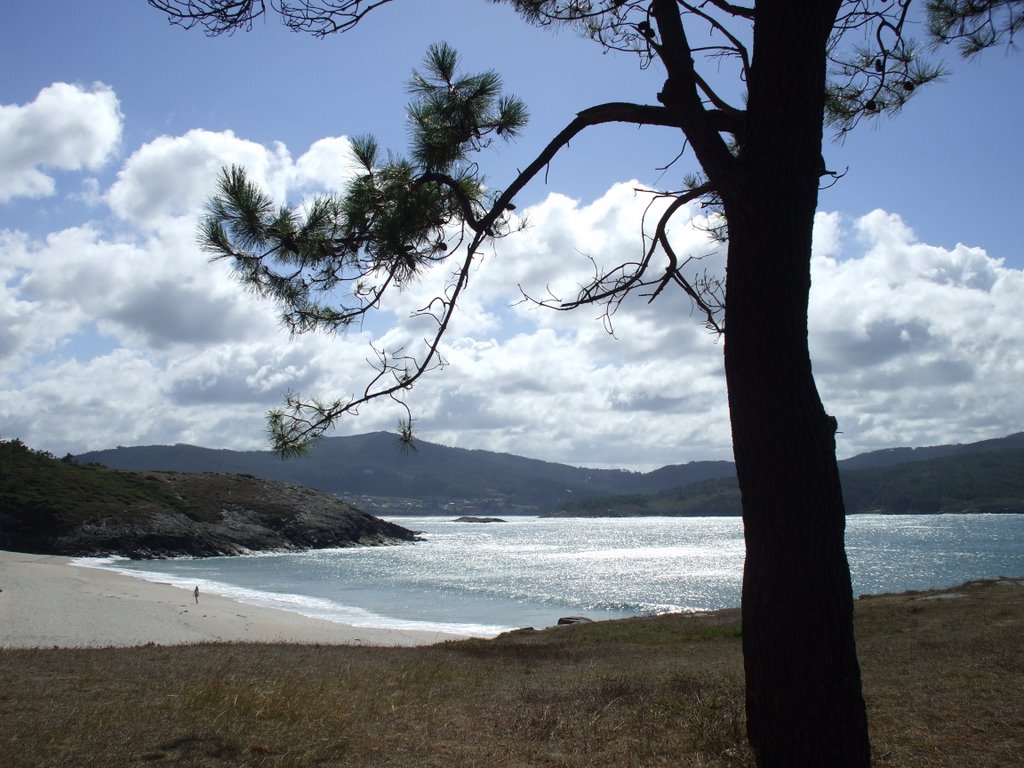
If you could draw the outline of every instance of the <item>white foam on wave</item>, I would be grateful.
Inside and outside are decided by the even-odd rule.
[[[410,620],[387,616],[356,607],[344,605],[327,599],[297,594],[267,592],[200,578],[189,578],[165,572],[136,570],[118,565],[132,561],[119,557],[84,557],[72,559],[71,565],[107,570],[151,582],[166,584],[190,591],[199,586],[201,594],[212,594],[228,598],[243,604],[284,610],[310,618],[335,622],[357,627],[380,629],[407,630],[464,635],[475,637],[492,637],[515,628],[510,626],[449,622],[434,622]]]

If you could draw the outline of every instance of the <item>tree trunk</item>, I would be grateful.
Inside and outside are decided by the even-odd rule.
[[[742,599],[743,644],[747,691],[748,734],[760,766],[868,766],[866,718],[853,633],[853,600],[844,543],[845,518],[834,448],[834,429],[820,402],[811,371],[806,340],[779,327],[786,259],[779,258],[792,223],[768,220],[758,227],[730,223],[729,302],[738,305],[741,294],[759,295],[727,320],[726,363],[735,457],[742,497],[746,552]]]
[[[835,425],[822,406],[812,374],[807,331],[811,243],[820,169],[826,43],[834,3],[759,3],[746,125],[736,193],[724,201],[729,228],[725,360],[736,466],[742,496],[746,549],[742,602],[743,640],[749,739],[759,766],[869,766],[867,723],[853,632],[853,599],[844,542],[845,515],[835,455]]]

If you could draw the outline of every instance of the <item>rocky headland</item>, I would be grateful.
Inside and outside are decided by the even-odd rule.
[[[375,517],[332,496],[304,487],[240,474],[165,472],[123,472],[95,465],[82,466],[28,449],[16,441],[0,443],[0,550],[72,556],[123,556],[133,558],[233,555],[255,552],[388,544],[416,540],[412,531]]]

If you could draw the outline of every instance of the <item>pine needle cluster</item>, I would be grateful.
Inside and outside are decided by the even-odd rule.
[[[491,210],[496,196],[489,193],[473,157],[500,139],[515,139],[529,119],[523,101],[503,93],[498,73],[461,74],[457,53],[445,43],[430,46],[422,71],[414,71],[409,86],[410,158],[382,152],[375,138],[366,135],[351,142],[357,172],[342,192],[317,197],[302,207],[278,204],[238,165],[223,169],[198,230],[200,245],[216,260],[230,261],[242,285],[278,304],[283,323],[293,333],[343,330],[379,304],[388,289],[401,290],[426,269],[444,260],[469,236],[499,237],[505,230],[505,211],[496,216]],[[307,437],[320,435],[341,412],[354,408],[352,402],[323,403],[289,395],[289,414],[277,411],[269,416],[273,443],[284,453],[300,450]],[[380,373],[393,376],[396,390],[410,386],[408,365],[397,364],[380,350]]]

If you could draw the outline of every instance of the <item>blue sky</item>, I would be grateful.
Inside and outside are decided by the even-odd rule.
[[[531,121],[521,139],[480,158],[489,183],[501,189],[579,109],[612,100],[654,103],[662,75],[571,34],[528,27],[505,7],[463,0],[406,0],[376,10],[354,32],[321,40],[289,33],[270,17],[248,33],[213,39],[172,26],[143,1],[8,0],[0,16],[0,435],[59,453],[120,445],[186,442],[214,447],[263,448],[263,414],[290,389],[331,396],[362,389],[371,342],[413,346],[423,334],[407,316],[442,286],[447,270],[437,269],[348,338],[290,338],[275,325],[275,309],[238,290],[223,265],[210,265],[194,243],[196,217],[221,165],[241,161],[275,193],[295,201],[345,184],[348,138],[372,132],[386,148],[405,149],[405,82],[431,42],[446,40],[460,52],[466,70],[495,69],[530,109]],[[1021,53],[999,48],[965,64],[943,50],[950,77],[916,95],[900,117],[863,125],[842,144],[826,144],[826,162],[846,176],[820,195],[811,315],[811,349],[823,400],[841,424],[841,456],[881,447],[972,441],[1022,429],[1024,254],[1020,241]],[[693,165],[687,156],[665,171],[679,150],[679,137],[668,130],[601,127],[579,138],[518,201],[530,224],[523,234],[500,242],[475,275],[445,351],[450,366],[416,387],[409,400],[424,439],[578,464],[640,468],[730,455],[720,344],[707,335],[679,296],[623,308],[609,336],[593,309],[567,316],[519,305],[518,284],[538,294],[587,279],[590,255],[605,265],[638,248],[644,185],[672,188]],[[393,428],[402,413],[380,404],[341,425],[340,434]],[[696,254],[714,251],[696,229],[679,225],[673,236]]]

